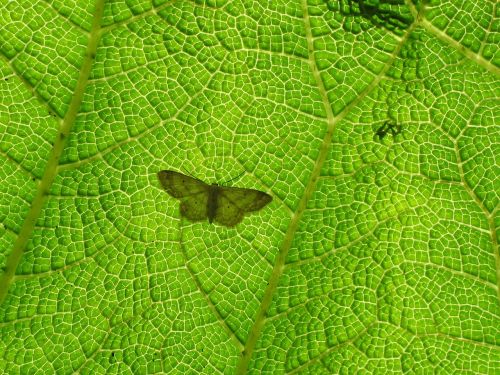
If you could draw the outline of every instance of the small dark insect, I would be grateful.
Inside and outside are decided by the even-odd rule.
[[[233,187],[226,187],[215,184],[210,185],[198,179],[184,175],[178,172],[168,170],[164,170],[157,173],[161,184],[168,194],[181,201],[180,208],[181,215],[192,221],[199,221],[208,219],[209,223],[216,222],[222,225],[230,227],[234,226],[242,221],[245,213],[259,210],[272,201],[272,196],[258,190]]]
[[[389,121],[385,121],[382,126],[377,129],[375,133],[375,137],[378,137],[380,141],[381,140],[390,132],[391,133],[393,137],[401,133],[401,125],[397,124],[395,124]]]
[[[378,0],[374,1],[366,0],[338,0],[341,15],[342,14],[348,16],[361,16],[370,21],[374,26],[383,27],[387,29],[407,29],[413,20],[409,18],[409,14],[405,14],[404,9],[406,9],[406,5],[404,0]],[[328,0],[327,4],[332,3],[332,8],[334,3]]]

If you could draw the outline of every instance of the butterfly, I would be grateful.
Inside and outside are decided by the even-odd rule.
[[[209,223],[215,222],[225,226],[232,227],[242,221],[245,213],[259,210],[272,201],[272,197],[266,193],[258,190],[242,188],[221,186],[214,183],[210,185],[198,179],[170,170],[164,170],[157,173],[161,184],[169,195],[180,200],[180,211],[181,215],[192,221],[200,221],[208,218]]]

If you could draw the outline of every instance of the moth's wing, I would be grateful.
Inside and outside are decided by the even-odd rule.
[[[272,197],[265,193],[257,190],[231,187],[219,187],[219,192],[217,196],[217,209],[214,220],[222,225],[233,226],[239,223],[243,218],[245,213],[248,212],[259,210],[272,201]]]
[[[198,179],[173,171],[167,170],[158,172],[158,177],[163,188],[173,197],[178,198],[182,198],[200,194],[208,195],[209,185]]]
[[[181,215],[192,221],[198,221],[207,219],[207,207],[208,193],[199,193],[194,195],[186,197],[181,200],[180,209]]]
[[[181,200],[180,209],[181,215],[192,221],[196,221],[205,220],[207,217],[207,204],[210,186],[200,180],[182,174],[174,171],[165,170],[158,172],[158,177],[163,188],[172,196]]]
[[[241,222],[244,216],[244,212],[241,210],[228,199],[226,195],[220,193],[217,198],[217,210],[213,220],[219,224],[231,227]]]

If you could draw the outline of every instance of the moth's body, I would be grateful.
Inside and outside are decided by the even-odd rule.
[[[207,210],[207,214],[209,223],[212,223],[217,211],[218,203],[219,186],[215,183],[213,183],[213,184],[209,186],[207,204],[206,208]]]
[[[232,187],[219,186],[216,182],[210,185],[198,179],[184,175],[178,172],[165,170],[158,172],[158,177],[163,187],[172,196],[181,200],[180,209],[181,215],[193,221],[199,221],[208,219],[209,223],[215,222],[227,226],[233,226],[239,223],[243,218],[245,213],[253,211],[257,211],[272,201],[272,196],[258,190]]]

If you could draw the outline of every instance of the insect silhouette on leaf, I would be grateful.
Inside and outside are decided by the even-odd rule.
[[[361,16],[371,22],[374,26],[383,27],[389,30],[401,29],[402,30],[407,29],[413,21],[406,5],[405,0],[338,0],[339,7],[341,15],[350,16]],[[334,1],[330,0],[327,0],[327,4],[330,9],[334,8]]]
[[[209,223],[216,222],[222,225],[230,227],[234,226],[242,221],[245,213],[259,210],[272,201],[272,197],[264,192],[252,189],[220,186],[214,183],[210,185],[198,179],[170,170],[164,170],[157,173],[162,186],[167,192],[171,196],[180,200],[180,211],[181,215],[192,221],[199,221],[208,219]]]
[[[382,126],[377,129],[375,133],[375,137],[378,137],[380,141],[381,140],[390,132],[391,133],[393,137],[401,133],[401,125],[392,123],[393,122],[386,121]]]

